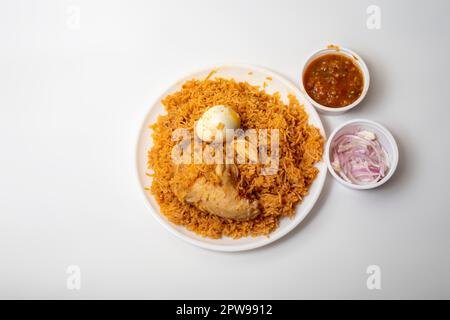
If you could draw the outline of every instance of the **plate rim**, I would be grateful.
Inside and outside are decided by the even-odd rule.
[[[314,107],[295,84],[284,76],[267,68],[251,64],[231,63],[225,63],[218,66],[209,66],[197,69],[184,76],[180,77],[165,89],[150,105],[139,128],[135,146],[135,175],[141,194],[144,198],[145,205],[149,209],[153,216],[165,229],[178,238],[198,247],[209,250],[224,252],[238,252],[247,251],[269,245],[285,236],[299,225],[300,225],[316,204],[323,190],[324,185],[327,178],[327,167],[323,157],[321,160],[323,169],[319,173],[313,183],[317,183],[317,190],[315,194],[307,194],[312,197],[310,202],[300,215],[296,212],[289,225],[283,230],[277,234],[270,234],[261,241],[246,243],[238,245],[220,245],[208,243],[186,236],[175,229],[176,225],[171,222],[158,211],[154,209],[148,198],[147,192],[141,180],[139,169],[139,151],[141,139],[143,132],[148,127],[147,120],[153,107],[160,102],[172,87],[183,83],[199,74],[207,73],[224,68],[244,68],[250,71],[256,71],[275,78],[297,95],[302,96],[307,104],[309,104],[311,113],[315,115],[321,125],[317,127],[326,141],[326,133],[320,116]]]

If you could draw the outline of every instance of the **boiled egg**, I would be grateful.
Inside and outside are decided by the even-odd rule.
[[[195,128],[196,133],[198,137],[202,140],[206,142],[211,142],[217,139],[225,140],[226,135],[226,129],[236,129],[240,128],[241,124],[241,120],[239,114],[229,107],[222,105],[215,105],[217,106],[210,107],[199,119],[196,123]]]

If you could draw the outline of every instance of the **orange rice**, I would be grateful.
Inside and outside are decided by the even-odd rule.
[[[318,129],[308,124],[308,117],[303,107],[294,96],[289,96],[289,104],[285,105],[278,94],[269,95],[258,87],[231,80],[217,79],[193,80],[187,81],[179,91],[164,98],[162,102],[168,114],[157,117],[157,122],[151,126],[153,130],[153,147],[148,153],[148,169],[152,170],[153,181],[150,190],[159,204],[162,213],[172,222],[206,237],[215,238],[226,236],[236,238],[251,236],[267,235],[277,228],[281,217],[294,215],[295,206],[301,202],[318,173],[315,163],[322,158],[324,140]],[[264,164],[238,164],[239,172],[238,189],[241,196],[259,200],[261,214],[252,220],[244,221],[237,221],[202,212],[195,207],[179,200],[172,191],[173,184],[186,188],[197,179],[198,173],[208,176],[214,165],[201,164],[194,170],[184,169],[182,178],[174,176],[174,166],[171,156],[172,148],[177,142],[172,140],[172,132],[178,128],[187,128],[193,134],[194,123],[212,105],[227,105],[240,114],[242,129],[279,129],[279,149],[280,155],[279,168],[276,174],[265,176],[259,173]]]

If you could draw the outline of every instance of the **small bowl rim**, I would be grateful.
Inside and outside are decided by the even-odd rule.
[[[396,170],[398,164],[399,158],[399,154],[397,142],[391,133],[386,127],[379,123],[368,119],[353,119],[343,123],[334,129],[330,135],[327,141],[325,148],[325,160],[329,171],[332,176],[338,181],[347,187],[354,189],[361,190],[365,190],[377,188],[387,182],[393,175]],[[331,144],[339,131],[355,123],[366,123],[375,126],[383,134],[390,144],[392,148],[392,154],[389,154],[390,158],[390,165],[388,174],[384,178],[377,182],[372,184],[364,185],[359,185],[353,184],[348,182],[342,178],[337,174],[332,166],[330,156],[330,152]]]
[[[370,84],[370,74],[367,66],[365,62],[362,57],[352,50],[347,48],[335,45],[328,45],[327,47],[315,51],[309,55],[307,57],[304,61],[301,72],[300,82],[300,86],[302,91],[313,106],[319,110],[329,114],[341,114],[352,109],[361,103],[364,99],[367,94]],[[322,105],[314,100],[308,93],[304,87],[303,79],[304,77],[304,73],[310,63],[321,55],[324,55],[332,52],[340,53],[344,53],[353,57],[353,58],[359,66],[363,74],[364,81],[364,85],[363,90],[359,98],[349,105],[344,107],[329,107]]]

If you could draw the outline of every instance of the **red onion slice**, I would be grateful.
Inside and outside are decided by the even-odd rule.
[[[331,159],[334,170],[346,181],[353,184],[364,185],[374,183],[379,181],[385,177],[388,170],[388,165],[386,153],[374,133],[366,130],[357,129],[354,133],[347,133],[337,137],[333,144],[331,152]]]

